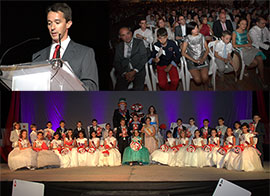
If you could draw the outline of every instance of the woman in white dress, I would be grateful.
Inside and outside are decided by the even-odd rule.
[[[164,145],[164,149],[162,144],[161,149],[155,150],[151,155],[152,161],[163,164],[168,165],[168,162],[171,161],[172,157],[173,156],[174,156],[176,152],[172,149],[172,148],[176,146],[176,140],[177,139],[173,138],[172,133],[171,131],[167,131],[166,136],[167,134],[167,139]]]
[[[76,144],[76,139],[72,130],[73,129],[68,129],[65,137],[63,137],[64,143],[64,148],[68,150],[69,151],[63,150],[65,151],[62,156],[64,156],[66,160],[65,162],[65,166],[68,167],[78,167],[78,156]]]
[[[185,166],[190,167],[199,167],[201,168],[205,166],[206,162],[206,160],[204,152],[202,149],[203,146],[205,145],[203,141],[205,140],[201,137],[200,136],[200,131],[198,130],[197,129],[194,133],[195,136],[192,141],[192,145],[195,147],[195,151],[190,151],[185,154]]]
[[[156,131],[155,126],[151,125],[151,118],[149,117],[147,117],[145,121],[146,124],[142,127],[141,132],[144,133],[144,142],[145,146],[148,150],[150,154],[154,152],[157,148],[158,150],[158,141],[155,136],[156,135]]]
[[[217,135],[217,129],[213,128],[212,130],[211,128],[211,136],[212,137],[208,138],[208,145],[211,146],[212,150],[209,152],[205,152],[206,156],[206,165],[209,166],[213,166],[217,164],[217,152],[220,146],[220,139]]]
[[[225,143],[224,141],[223,148],[224,146],[227,150],[227,153],[224,155],[223,156],[218,153],[217,168],[223,168],[224,166],[224,164],[226,168],[231,170],[233,161],[234,159],[237,155],[233,150],[236,144],[236,139],[233,133],[233,132],[232,128],[227,128],[224,138]]]
[[[236,139],[236,145],[239,145],[239,137],[242,133],[241,127],[241,123],[239,121],[235,121],[237,122],[234,122],[234,128],[233,133]]]
[[[100,166],[120,166],[121,164],[121,156],[120,152],[116,149],[116,142],[117,142],[115,137],[113,137],[113,131],[111,130],[109,130],[108,134],[110,135],[105,139],[104,143],[104,147],[100,148],[99,165]]]
[[[154,106],[153,105],[148,108],[148,115],[147,113],[146,117],[150,117],[151,121],[150,124],[154,126],[156,131],[155,136],[158,141],[158,147],[160,147],[163,143],[164,145],[164,139],[160,132],[159,131],[159,117],[156,110]]]
[[[250,133],[249,132],[249,126],[247,123],[243,123],[241,127],[243,132],[241,136],[240,137],[240,144],[242,144],[244,149],[243,150],[243,151],[236,156],[233,162],[233,168],[234,170],[251,171],[263,171],[263,169],[260,158],[258,154],[258,152],[253,145],[254,145],[253,138],[254,135]]]
[[[34,151],[33,151],[29,141],[28,142],[27,136],[27,132],[26,130],[22,130],[19,136],[18,143],[18,147],[16,147],[9,153],[8,158],[8,165],[11,170],[15,170],[26,167],[27,168],[31,170],[34,169],[37,165],[37,153]]]
[[[98,149],[99,149],[100,144],[100,140],[97,136],[96,131],[93,131],[91,134],[91,139],[89,139],[89,146],[87,156],[86,166],[98,166],[99,160],[99,154],[100,154]]]
[[[84,133],[83,131],[79,131],[78,134],[79,138],[76,139],[77,146],[78,162],[78,166],[86,166],[87,154],[86,148],[88,145],[87,138],[85,138]]]
[[[12,146],[13,148],[18,147],[18,143],[20,132],[21,131],[20,128],[20,124],[18,122],[14,122],[13,125],[14,130],[11,131],[10,138],[11,143],[12,141]]]
[[[175,163],[168,164],[170,165],[168,166],[173,166],[184,167],[185,165],[184,158],[185,160],[185,155],[187,152],[187,147],[189,143],[189,139],[190,138],[186,137],[186,133],[185,131],[181,131],[180,133],[179,146],[178,144],[179,150],[176,154],[175,157]]]
[[[37,134],[37,139],[33,144],[33,148],[37,153],[37,167],[39,168],[46,167],[44,168],[55,167],[59,167],[60,165],[60,161],[58,157],[53,151],[49,150],[49,148],[46,143],[46,142],[43,138],[43,132],[39,131]]]

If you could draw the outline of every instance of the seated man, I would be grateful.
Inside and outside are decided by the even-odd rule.
[[[265,54],[266,58],[266,62],[263,64],[268,65],[269,65],[270,61],[270,32],[265,25],[266,24],[266,20],[264,18],[260,17],[258,19],[257,17],[256,25],[251,28],[249,32],[250,37],[252,41],[252,45],[257,48],[261,50]]]
[[[226,15],[224,13],[220,13],[219,16],[219,20],[215,21],[213,24],[213,28],[214,36],[218,37],[216,38],[221,38],[222,34],[223,31],[227,31],[226,30],[231,32],[232,34],[233,28],[232,24],[230,20],[226,20]]]
[[[94,91],[99,90],[98,77],[98,72],[93,49],[79,44],[72,41],[68,34],[69,29],[72,24],[72,10],[67,4],[63,3],[56,3],[47,9],[47,22],[50,35],[52,39],[52,44],[48,47],[34,54],[33,53],[32,62],[44,61],[50,59],[57,58],[61,58],[69,63],[74,73],[84,84],[87,90],[91,90]],[[61,45],[60,41],[61,39]]]
[[[176,25],[178,25],[175,28],[175,39],[178,43],[179,46],[181,46],[181,44],[183,41],[186,35],[186,30],[187,30],[185,17],[182,15],[180,15],[179,18],[179,20]]]
[[[116,71],[117,79],[115,90],[128,90],[128,87],[132,81],[133,84],[133,90],[142,91],[144,90],[144,84],[146,72],[145,69],[145,64],[147,61],[147,51],[145,47],[144,43],[141,39],[133,38],[130,28],[126,27],[122,27],[119,31],[120,38],[124,41],[117,45],[115,50],[114,65]]]

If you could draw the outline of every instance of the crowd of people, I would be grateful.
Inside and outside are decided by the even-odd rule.
[[[115,90],[128,90],[130,83],[133,83],[133,90],[144,90],[145,67],[145,63],[153,64],[156,68],[159,86],[161,90],[177,90],[179,79],[177,67],[181,66],[180,61],[181,56],[186,58],[188,70],[197,85],[203,85],[205,90],[212,88],[209,78],[208,72],[210,67],[210,62],[208,43],[216,40],[214,53],[217,66],[217,74],[223,80],[226,73],[234,73],[236,83],[240,73],[242,60],[248,69],[257,68],[262,87],[269,88],[265,82],[264,71],[264,66],[269,64],[270,46],[270,19],[269,10],[262,7],[264,6],[238,7],[225,8],[220,6],[211,6],[211,9],[205,6],[191,6],[182,2],[171,4],[164,4],[154,3],[142,8],[143,12],[139,14],[136,24],[123,25],[119,31],[119,38],[123,41],[116,45],[115,51],[114,66],[116,70],[117,81]],[[133,33],[131,27],[140,26]]]
[[[236,121],[233,128],[226,126],[223,117],[218,118],[218,125],[214,128],[210,128],[208,119],[203,120],[203,125],[200,129],[196,126],[194,118],[190,118],[188,124],[183,124],[182,119],[178,118],[175,124],[168,130],[164,124],[160,124],[158,115],[154,106],[150,106],[146,115],[141,111],[142,105],[137,103],[132,105],[133,113],[128,112],[126,100],[123,98],[119,100],[118,107],[114,112],[113,119],[113,127],[108,122],[104,125],[99,125],[96,119],[92,119],[92,124],[88,126],[85,130],[81,121],[78,121],[75,129],[67,129],[64,121],[60,121],[59,126],[55,131],[52,128],[52,123],[49,121],[44,129],[38,129],[34,123],[30,127],[31,131],[29,137],[26,130],[21,130],[18,122],[14,122],[14,130],[11,132],[10,139],[13,148],[8,157],[8,164],[11,170],[15,170],[27,167],[28,169],[33,170],[37,168],[60,167],[62,168],[84,166],[114,166],[140,164],[138,165],[161,164],[177,167],[203,167],[208,166],[220,168],[226,168],[230,170],[255,171],[263,171],[263,138],[265,134],[264,126],[260,119],[260,115],[254,115],[252,123],[241,123]]]

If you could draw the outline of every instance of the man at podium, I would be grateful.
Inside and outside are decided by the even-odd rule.
[[[96,63],[95,58],[94,50],[93,49],[74,42],[68,35],[68,31],[72,24],[72,11],[70,7],[65,3],[55,3],[47,9],[47,24],[50,35],[52,39],[52,44],[36,53],[32,57],[32,62],[37,62],[55,58],[61,58],[69,63],[74,73],[84,84],[88,90],[94,91],[99,90],[98,79],[98,72]]]

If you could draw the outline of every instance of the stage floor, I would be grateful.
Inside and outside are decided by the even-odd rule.
[[[14,179],[18,179],[30,181],[46,181],[50,182],[65,181],[79,182],[84,181],[107,181],[114,182],[112,181],[125,182],[170,182],[193,181],[217,181],[220,177],[229,180],[265,180],[270,179],[270,166],[269,162],[265,162],[264,171],[262,172],[249,172],[231,171],[224,169],[218,169],[213,167],[197,168],[186,168],[172,167],[160,165],[138,166],[101,167],[88,167],[66,168],[41,169],[33,171],[28,170],[10,171],[7,164],[1,164],[1,181],[11,181]]]

